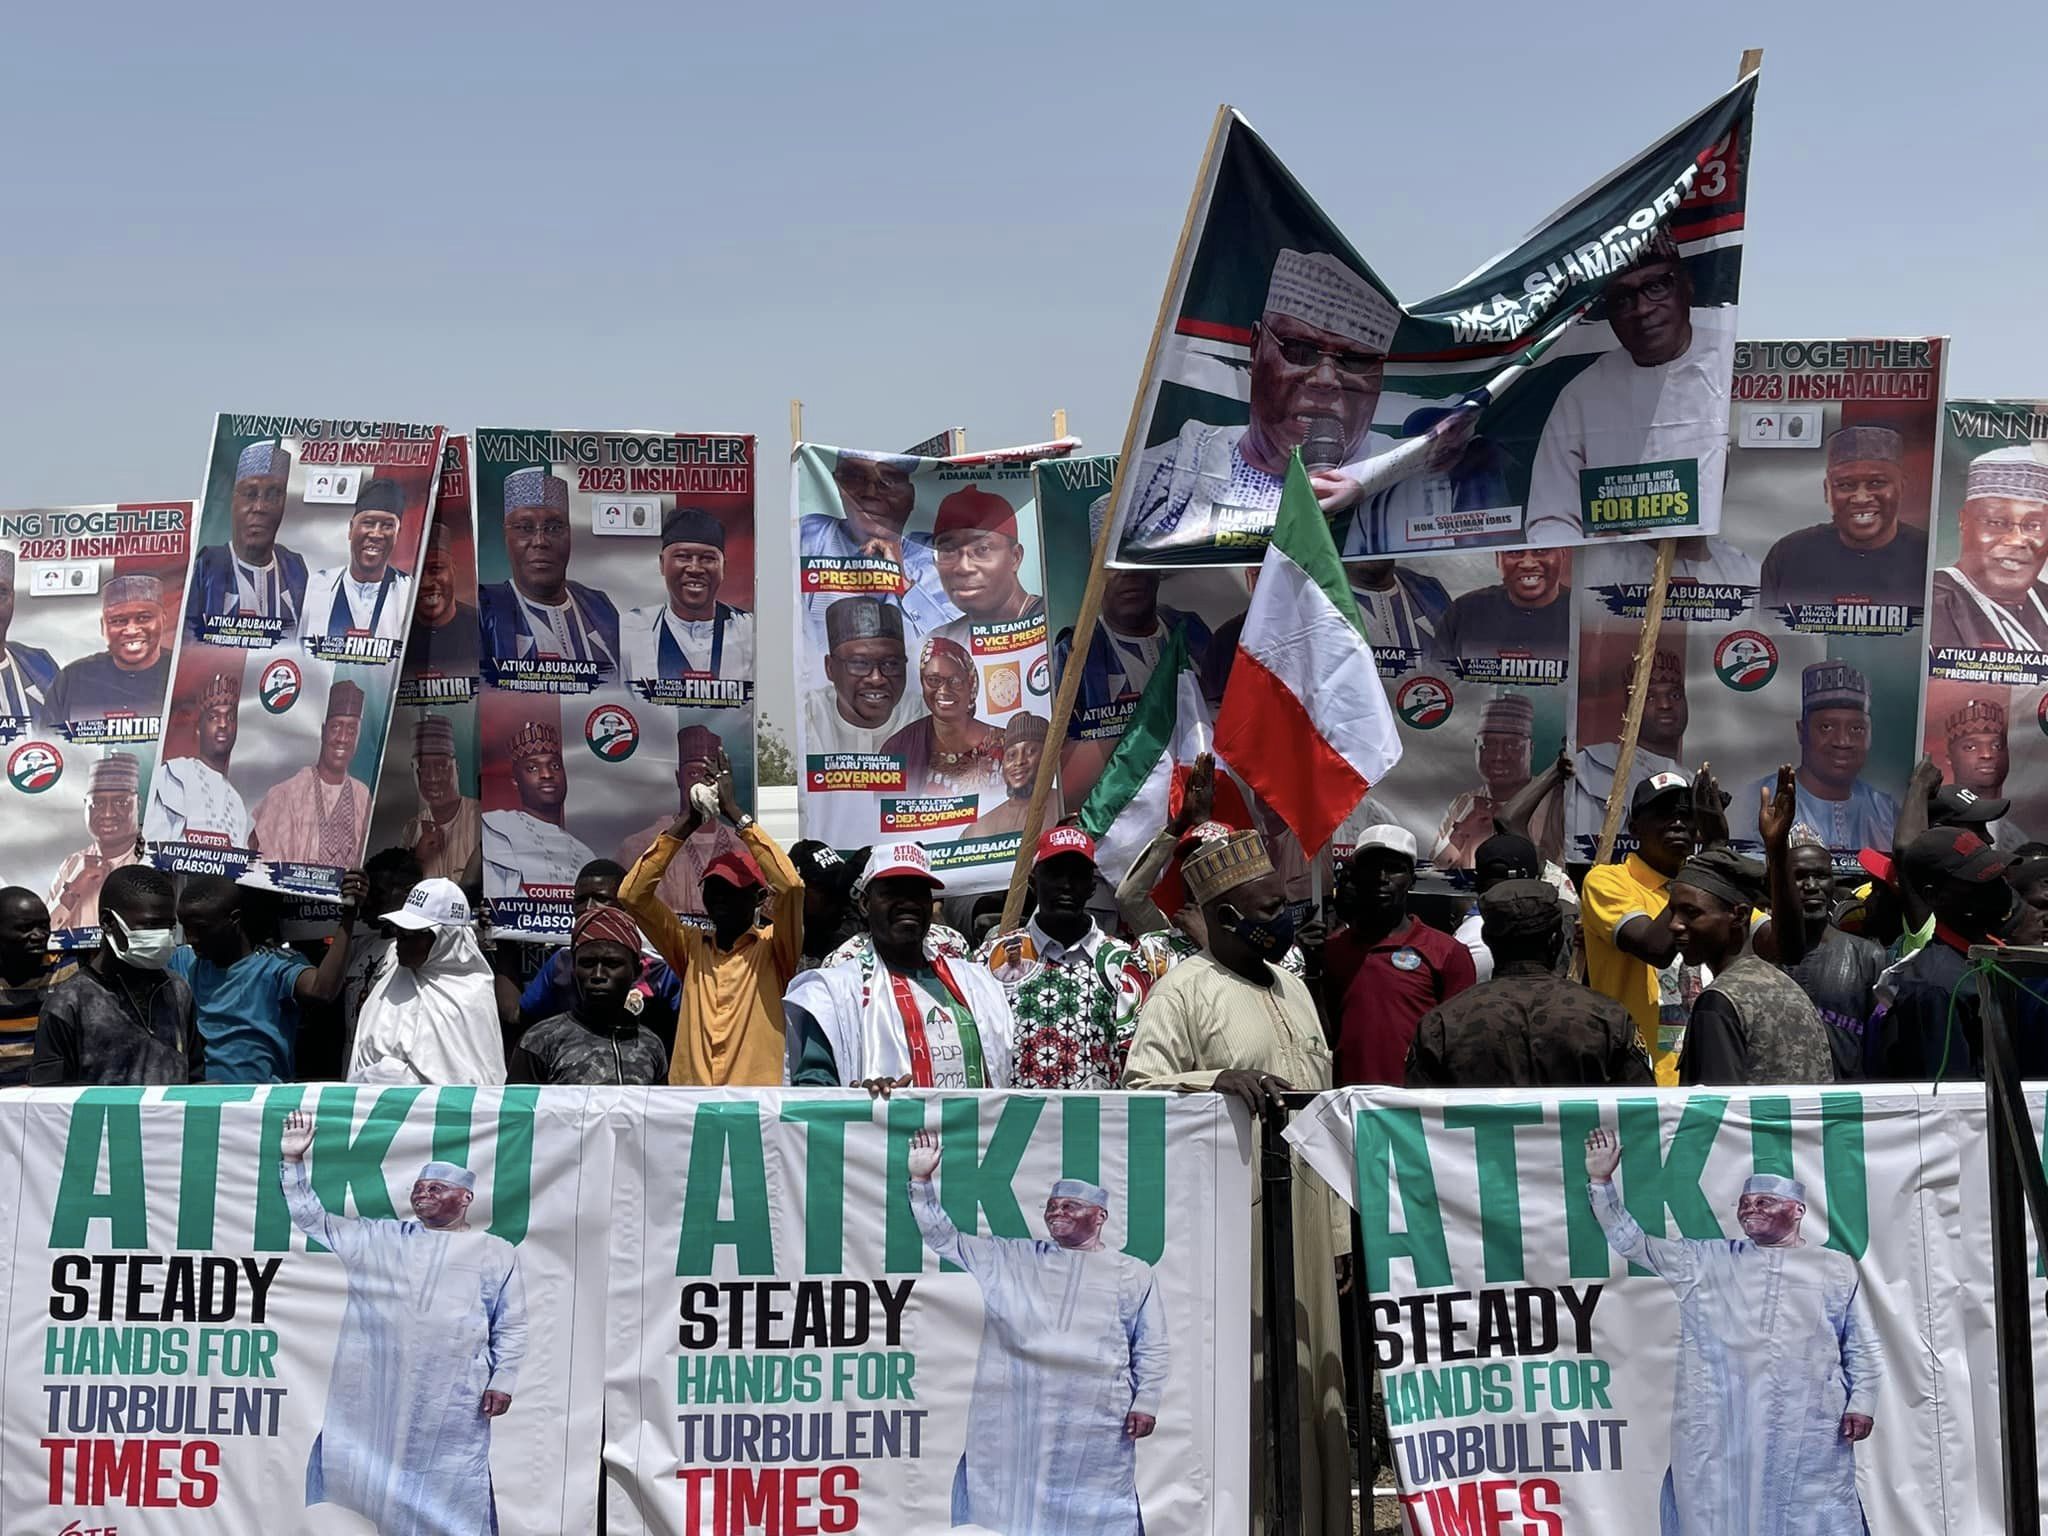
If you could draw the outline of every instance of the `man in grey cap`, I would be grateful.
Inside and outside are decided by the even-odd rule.
[[[170,680],[170,649],[165,643],[161,580],[152,574],[114,575],[102,586],[100,628],[108,648],[65,665],[49,693],[47,719],[60,727],[127,716],[127,726],[106,728],[105,736],[154,741],[161,732],[161,719]]]
[[[57,930],[94,928],[99,924],[99,894],[106,877],[117,869],[141,862],[136,849],[139,815],[139,766],[135,755],[115,751],[90,764],[84,817],[92,843],[67,855],[50,884],[49,902],[51,926]]]
[[[360,734],[365,698],[362,687],[343,680],[329,690],[317,759],[267,791],[254,809],[257,843],[267,861],[321,864],[344,870],[354,868],[360,860],[369,816],[370,790],[350,772]]]
[[[1799,746],[1796,821],[1812,828],[1829,848],[1849,852],[1863,848],[1890,849],[1899,806],[1895,798],[1863,782],[1860,775],[1869,755],[1871,731],[1869,681],[1859,670],[1838,661],[1810,663],[1802,673],[1802,710],[1797,732]],[[1763,775],[1746,785],[1741,805],[1750,827],[1765,795],[1775,787],[1776,774]]]
[[[230,543],[202,547],[194,558],[184,622],[188,637],[198,642],[216,638],[211,621],[237,617],[282,621],[281,639],[292,634],[305,603],[308,575],[304,558],[275,541],[283,519],[292,458],[281,442],[249,443],[238,456],[230,497]]]
[[[608,595],[567,578],[573,537],[567,481],[543,467],[530,467],[508,474],[503,485],[503,538],[511,579],[481,587],[479,597],[484,655],[502,669],[532,660],[556,660],[596,664],[600,682],[616,681],[620,650],[619,617]]]
[[[984,1322],[961,1463],[954,1478],[953,1522],[1023,1536],[1083,1531],[1111,1536],[1139,1536],[1144,1528],[1135,1477],[1136,1447],[1157,1428],[1169,1363],[1168,1325],[1152,1266],[1104,1243],[1110,1197],[1104,1187],[1082,1179],[1054,1181],[1044,1208],[1046,1239],[983,1237],[957,1230],[936,1189],[943,1149],[934,1133],[919,1132],[908,1153],[910,1205],[927,1248],[974,1276],[982,1292]],[[1017,1433],[1018,1404],[1029,1404],[1034,1433]]]
[[[921,713],[906,701],[908,669],[903,613],[897,606],[867,595],[839,598],[826,612],[827,651],[822,664],[828,685],[810,691],[805,700],[803,748],[808,753],[877,752],[882,742]]]
[[[718,600],[725,573],[726,530],[720,518],[705,509],[685,506],[672,510],[663,521],[659,562],[667,597],[665,603],[629,608],[621,625],[625,679],[635,683],[693,678],[752,680],[754,671],[754,614]]]
[[[15,611],[15,557],[12,552],[0,550],[0,719],[40,722],[44,717],[46,696],[59,677],[58,663],[49,651],[6,639]]]
[[[1905,486],[1902,437],[1889,427],[1856,425],[1839,428],[1826,440],[1823,488],[1832,521],[1793,531],[1776,540],[1762,564],[1762,605],[1832,604],[1852,596],[1859,601],[1919,606],[1924,589],[1928,544],[1924,530],[1900,522],[1899,514]]]
[[[411,604],[411,575],[391,564],[403,522],[404,494],[397,480],[378,475],[362,485],[347,525],[349,559],[345,565],[319,569],[311,576],[300,640],[312,649],[317,641],[338,642],[352,636],[366,636],[395,642],[403,638]]]
[[[498,1529],[490,1471],[491,1422],[509,1410],[527,1345],[528,1322],[518,1253],[507,1240],[469,1225],[477,1178],[471,1169],[437,1159],[422,1166],[411,1187],[411,1219],[349,1217],[328,1210],[308,1171],[308,1157],[316,1138],[314,1115],[295,1109],[284,1120],[279,1178],[293,1223],[342,1262],[349,1294],[339,1322],[328,1395],[307,1468],[305,1505],[331,1503],[357,1512],[381,1532],[484,1532]],[[345,1130],[321,1146],[331,1151],[344,1143]]]
[[[1727,1536],[1795,1528],[1811,1536],[1863,1536],[1868,1529],[1856,1485],[1855,1447],[1872,1433],[1883,1368],[1881,1352],[1852,1257],[1806,1241],[1799,1230],[1807,1211],[1807,1189],[1797,1177],[1765,1172],[1745,1179],[1736,1209],[1740,1238],[1675,1239],[1648,1235],[1624,1203],[1613,1180],[1624,1159],[1621,1140],[1602,1127],[1585,1141],[1589,1202],[1613,1251],[1663,1279],[1676,1293],[1680,1320],[1671,1422],[1671,1460],[1660,1494],[1662,1536]],[[1630,1177],[1656,1170],[1657,1148],[1629,1161]]]

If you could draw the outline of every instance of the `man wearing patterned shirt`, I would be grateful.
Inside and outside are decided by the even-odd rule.
[[[1117,1087],[1148,979],[1143,962],[1131,947],[1103,933],[1087,909],[1097,878],[1094,840],[1078,827],[1053,827],[1040,837],[1031,876],[1036,912],[1023,928],[988,939],[977,956],[1004,986],[1015,1021],[1015,1086],[1045,1089],[1103,1090]]]

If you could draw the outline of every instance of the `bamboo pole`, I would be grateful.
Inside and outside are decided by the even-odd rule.
[[[803,414],[803,402],[799,399],[790,399],[789,408],[790,438],[793,446],[803,440],[802,418]]]

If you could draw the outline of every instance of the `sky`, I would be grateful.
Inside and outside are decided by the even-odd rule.
[[[787,404],[798,397],[813,441],[890,448],[960,425],[973,448],[1045,438],[1057,407],[1092,450],[1117,448],[1208,129],[1219,102],[1241,109],[1401,297],[1444,289],[1731,83],[1742,47],[1764,47],[1743,283],[1745,337],[1952,334],[1951,396],[2048,396],[2048,311],[2034,294],[2048,240],[2048,138],[2039,127],[2048,6],[1997,1],[1942,13],[1900,3],[1543,8],[1483,1],[1402,9],[1371,3],[782,6],[361,4],[347,6],[32,6],[11,15],[0,86],[0,507],[197,496],[214,412],[228,410],[494,426],[751,431],[761,437],[761,691],[768,714],[790,725]]]

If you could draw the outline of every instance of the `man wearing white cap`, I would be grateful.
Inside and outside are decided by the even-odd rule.
[[[1328,470],[1366,458],[1369,428],[1381,393],[1385,361],[1402,314],[1393,300],[1334,255],[1287,250],[1277,254],[1261,319],[1250,332],[1249,424],[1225,427],[1189,420],[1172,441],[1149,448],[1138,465],[1137,487],[1123,534],[1125,545],[1160,550],[1199,550],[1232,543],[1250,544],[1270,534],[1289,461],[1298,448],[1308,468]]]
[[[1964,502],[1958,513],[1960,550],[1954,564],[1938,569],[1933,578],[1928,620],[1930,645],[1934,648],[2000,649],[2039,654],[2048,651],[2048,597],[2038,585],[2044,562],[2048,562],[2048,464],[2033,447],[2008,447],[1979,455],[1968,468]]]
[[[1899,513],[1905,486],[1902,436],[1884,426],[1852,425],[1840,428],[1826,439],[1823,490],[1832,520],[1786,534],[1774,543],[1763,562],[1761,600],[1764,607],[1833,603],[1850,599],[1917,606],[1921,602],[1926,574],[1927,538],[1923,530],[1900,522]]]
[[[1151,1265],[1104,1244],[1109,1192],[1095,1182],[1067,1177],[1053,1182],[1044,1209],[1046,1239],[984,1237],[959,1231],[941,1202],[936,1182],[943,1151],[934,1134],[920,1131],[908,1151],[909,1202],[927,1248],[972,1275],[982,1292],[983,1326],[963,1453],[953,1485],[952,1520],[1018,1536],[1142,1536],[1144,1525],[1135,1478],[1136,1444],[1156,1429],[1169,1367],[1168,1321]],[[1019,1405],[1029,1405],[1024,1431],[1020,1433]]]
[[[47,650],[6,639],[15,612],[15,556],[11,551],[0,550],[0,720],[42,721],[46,696],[60,677],[56,659]]]
[[[1644,245],[1628,268],[1608,279],[1600,304],[1617,343],[1562,387],[1545,422],[1532,469],[1527,505],[1527,538],[1538,545],[1575,543],[1596,533],[1587,516],[1583,471],[1678,461],[1691,464],[1698,522],[1718,503],[1726,469],[1733,330],[1716,309],[1692,308],[1693,284],[1676,244],[1661,229]]]
[[[292,458],[281,442],[256,442],[245,447],[238,456],[230,498],[230,544],[201,547],[194,559],[185,616],[186,635],[197,642],[214,638],[212,620],[240,617],[279,621],[282,639],[293,633],[304,606],[309,574],[303,557],[275,541],[283,519]]]
[[[867,1086],[880,1093],[897,1086],[979,1089],[1012,1087],[1014,1021],[1005,991],[986,967],[928,947],[934,893],[943,888],[922,847],[906,842],[875,846],[856,892],[872,943],[843,959],[797,976],[784,997],[789,1082],[794,1086]]]
[[[1736,1210],[1742,1238],[1676,1239],[1648,1236],[1623,1203],[1614,1181],[1623,1146],[1614,1133],[1598,1128],[1586,1138],[1587,1195],[1611,1249],[1662,1278],[1677,1294],[1680,1321],[1671,1424],[1671,1462],[1662,1485],[1660,1524],[1663,1536],[1740,1536],[1795,1528],[1812,1536],[1864,1536],[1867,1527],[1856,1485],[1855,1446],[1871,1434],[1883,1365],[1854,1260],[1802,1238],[1808,1191],[1796,1177],[1762,1173],[1746,1179]]]
[[[348,1217],[329,1212],[307,1168],[316,1128],[312,1114],[293,1110],[282,1129],[280,1179],[293,1223],[342,1262],[349,1294],[340,1320],[327,1402],[306,1472],[306,1506],[331,1503],[356,1512],[381,1533],[488,1532],[498,1528],[489,1461],[492,1420],[509,1411],[527,1344],[526,1304],[518,1254],[510,1242],[468,1223],[477,1180],[473,1170],[437,1159],[422,1166],[410,1190],[413,1219]]]
[[[170,650],[165,642],[161,581],[154,575],[114,575],[102,586],[100,628],[108,648],[67,664],[48,696],[48,721],[60,727],[127,716],[129,725],[107,734],[154,738],[161,733],[161,720],[170,679]]]
[[[412,602],[412,577],[391,563],[404,517],[404,495],[397,481],[380,475],[362,484],[347,526],[349,557],[347,564],[316,570],[310,578],[301,639],[310,649],[318,642],[338,643],[351,636],[397,641],[404,636]]]

